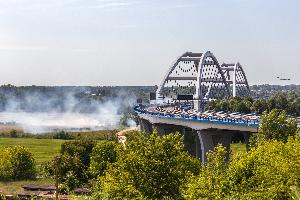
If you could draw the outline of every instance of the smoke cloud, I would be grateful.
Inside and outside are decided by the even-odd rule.
[[[23,92],[19,96],[10,92],[1,93],[5,95],[0,102],[2,105],[2,112],[0,112],[0,123],[16,123],[16,125],[21,127],[25,132],[32,133],[38,133],[49,132],[59,130],[74,131],[114,129],[119,127],[120,120],[123,114],[128,112],[135,102],[135,96],[124,91],[119,91],[115,94],[111,95],[104,95],[98,92],[91,91],[87,88],[82,88],[78,91],[54,90],[43,92],[39,91]],[[127,120],[129,126],[135,126],[135,123],[131,120]]]

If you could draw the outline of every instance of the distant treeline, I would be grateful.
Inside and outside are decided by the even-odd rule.
[[[0,86],[0,111],[14,111],[37,112],[64,112],[68,111],[73,112],[94,112],[100,104],[113,100],[120,100],[120,103],[128,103],[129,101],[135,103],[136,99],[140,98],[146,101],[149,99],[149,93],[155,91],[155,87],[149,86],[104,86],[102,87],[84,86],[23,86],[17,87],[10,84]],[[119,107],[126,109],[126,105]],[[125,111],[120,110],[120,114]]]
[[[211,101],[208,106],[208,109],[218,111],[225,111],[234,112],[249,113],[253,112],[261,114],[267,110],[269,111],[273,109],[285,110],[289,115],[300,116],[300,95],[295,92],[280,92],[273,94],[270,98],[266,99],[254,99],[250,97],[243,98],[239,97],[230,97],[230,98]]]
[[[115,139],[115,134],[119,131],[118,129],[108,130],[82,131],[74,132],[62,131],[64,130],[40,134],[25,133],[23,130],[11,128],[10,130],[4,131],[0,130],[0,137],[9,138],[26,138],[47,139],[54,139],[73,140],[77,140],[89,138],[89,139],[98,140],[110,140]]]
[[[300,85],[274,85],[264,84],[262,85],[254,85],[250,86],[250,89],[253,97],[256,98],[268,98],[272,96],[274,94],[278,92],[285,92],[292,91],[300,95]]]

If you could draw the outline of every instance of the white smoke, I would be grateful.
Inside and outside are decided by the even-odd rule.
[[[57,130],[75,131],[82,130],[95,130],[114,129],[119,127],[120,118],[122,117],[121,112],[124,106],[132,106],[135,102],[134,97],[129,97],[125,92],[121,92],[115,97],[103,100],[102,101],[92,100],[88,102],[81,102],[75,98],[74,93],[64,94],[63,105],[58,105],[58,102],[62,101],[56,97],[46,96],[36,92],[23,97],[21,101],[10,98],[6,106],[5,112],[0,112],[0,123],[6,123],[13,122],[24,130],[24,132],[33,133],[40,133],[49,132]],[[133,127],[135,126],[134,121],[128,120],[128,124]],[[25,101],[28,106],[26,108],[22,107]],[[63,111],[59,108],[63,106]],[[97,95],[95,94],[86,94],[89,95]]]

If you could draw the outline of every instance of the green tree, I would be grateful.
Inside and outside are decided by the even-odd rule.
[[[261,114],[268,109],[268,105],[266,100],[264,99],[259,99],[255,101],[254,101],[251,108],[252,112],[254,112],[260,114]]]
[[[234,154],[229,163],[224,163],[225,155],[225,151],[224,147],[218,146],[214,152],[208,153],[208,162],[202,166],[199,175],[190,177],[188,182],[182,189],[182,193],[186,199],[266,199],[278,199],[280,200],[291,199],[299,197],[300,187],[300,140],[299,136],[290,136],[286,142],[275,140],[265,140],[258,143],[256,147],[247,152]]]
[[[36,174],[35,161],[32,155],[27,148],[20,146],[9,147],[10,161],[12,166],[12,170],[13,178],[16,180],[32,179],[35,178]]]
[[[274,140],[263,141],[259,143],[256,148],[252,148],[249,152],[235,154],[231,162],[227,173],[228,179],[227,181],[230,188],[229,192],[227,196],[233,199],[292,199],[292,197],[297,195],[300,190],[300,158],[300,140],[298,136],[290,137],[286,142]]]
[[[287,98],[287,94],[285,93],[275,93],[277,94],[272,95],[270,99],[268,101],[269,110],[276,109],[287,110],[289,104],[288,104],[289,102]]]
[[[274,109],[269,112],[265,111],[262,116],[260,124],[258,133],[253,135],[252,140],[252,145],[253,145],[258,142],[265,139],[274,139],[283,141],[287,141],[288,137],[291,136],[296,135],[298,131],[297,124],[296,120],[289,118],[288,117],[285,111],[281,111],[276,109]]]
[[[142,133],[136,132],[127,138],[129,138],[125,148],[119,148],[117,152],[117,161],[109,165],[108,171],[106,169],[105,175],[99,178],[98,185],[95,189],[96,193],[94,195],[94,199],[162,199],[166,198],[175,199],[183,199],[179,189],[186,181],[189,176],[198,173],[200,164],[198,160],[188,155],[183,149],[183,139],[178,133],[159,136],[155,132],[149,136]]]
[[[291,101],[289,101],[289,106],[288,110],[289,114],[296,116],[300,116],[300,97],[296,98]]]
[[[226,148],[219,144],[213,151],[208,152],[207,157],[207,162],[202,167],[199,175],[190,177],[188,183],[182,187],[182,191],[184,195],[185,199],[220,199],[224,198],[227,190],[228,193],[228,182],[226,182],[227,175],[226,174],[227,165],[225,161],[226,153]]]
[[[95,142],[91,140],[82,140],[68,141],[62,144],[61,149],[60,155],[51,161],[43,164],[43,169],[46,176],[52,177],[56,177],[60,184],[61,190],[68,192],[72,190],[76,187],[80,186],[87,182],[91,177],[89,169],[90,163],[90,156],[92,152],[93,147],[95,146]]]
[[[93,149],[91,155],[91,159],[90,168],[91,174],[95,177],[102,176],[107,168],[109,163],[112,163],[116,161],[117,157],[116,153],[117,143],[112,141],[102,141],[98,143],[97,144]]]
[[[11,147],[8,147],[1,150],[0,157],[0,179],[3,180],[19,180],[34,179],[36,176],[36,168],[35,161],[32,155],[27,148],[20,146],[15,146]]]

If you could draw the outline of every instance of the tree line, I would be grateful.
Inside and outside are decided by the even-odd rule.
[[[270,111],[273,109],[285,110],[289,115],[296,116],[300,116],[300,95],[295,92],[279,92],[274,94],[268,99],[254,99],[250,97],[233,97],[211,101],[208,105],[208,109],[218,111],[249,113],[253,112],[256,113],[261,114],[265,111]]]

